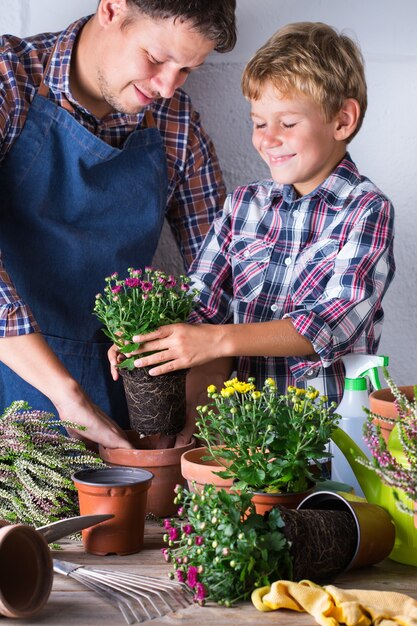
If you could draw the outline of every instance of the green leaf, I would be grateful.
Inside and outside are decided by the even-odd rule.
[[[126,359],[119,364],[118,363],[117,368],[122,369],[127,369],[131,371],[135,369],[134,361],[138,358],[136,355]]]
[[[140,344],[138,343],[132,343],[134,344],[129,344],[122,346],[124,347],[119,348],[119,352],[123,354],[129,353],[136,350],[140,347]]]

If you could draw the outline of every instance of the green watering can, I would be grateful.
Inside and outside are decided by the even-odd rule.
[[[356,459],[360,458],[366,460],[366,456],[353,440],[342,429],[338,428],[333,432],[332,439],[346,457],[363,491],[368,502],[379,505],[391,515],[396,527],[396,537],[394,547],[388,558],[401,563],[417,566],[417,515],[410,514],[400,511],[393,493],[393,489],[384,484],[374,470],[361,465]],[[398,429],[395,425],[388,440],[388,448],[392,455],[403,465],[407,463],[402,450],[398,435]],[[408,508],[412,509],[416,507],[411,499],[404,495],[402,491],[397,491],[400,499]]]

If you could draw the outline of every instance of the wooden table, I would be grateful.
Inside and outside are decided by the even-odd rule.
[[[59,575],[55,575],[53,589],[46,607],[32,620],[15,620],[8,622],[13,626],[32,624],[60,626],[121,626],[126,623],[119,610],[108,604],[94,592],[87,589],[76,581]],[[317,624],[310,615],[283,610],[266,613],[259,613],[249,601],[229,609],[215,605],[195,606],[152,620],[149,624],[165,626],[182,624],[204,626],[258,626],[271,624],[294,625],[300,626]],[[67,542],[63,544],[63,550],[54,553],[54,557],[94,567],[132,572],[144,575],[165,577],[171,568],[163,561],[160,551],[162,544],[162,528],[155,522],[146,522],[144,550],[139,553],[123,557],[115,556],[98,557],[84,553],[80,542]],[[417,568],[387,560],[375,566],[341,575],[333,584],[345,588],[354,588],[399,591],[417,599]]]

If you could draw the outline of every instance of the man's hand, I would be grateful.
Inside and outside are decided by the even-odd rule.
[[[84,394],[79,388],[74,394],[69,396],[60,404],[56,403],[55,405],[61,420],[75,423],[85,427],[85,430],[68,429],[70,434],[84,441],[86,440],[95,442],[109,448],[122,448],[129,449],[133,448],[126,438],[124,431]]]

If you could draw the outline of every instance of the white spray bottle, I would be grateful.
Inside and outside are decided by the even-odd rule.
[[[368,377],[374,389],[380,389],[381,385],[378,376],[378,367],[388,366],[388,356],[350,354],[341,358],[345,368],[345,381],[344,392],[341,402],[335,412],[341,416],[339,425],[363,451],[370,458],[370,451],[363,439],[363,426],[367,418],[364,408],[369,408],[369,399],[367,381]],[[333,456],[331,460],[331,474],[332,480],[353,486],[356,495],[365,496],[347,460],[335,443],[331,441],[331,452]]]

